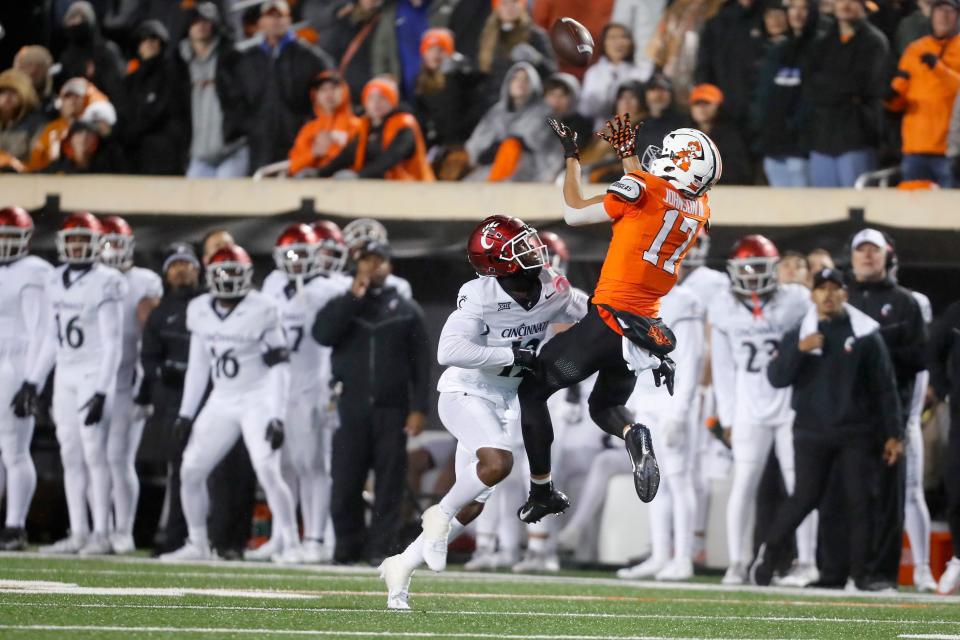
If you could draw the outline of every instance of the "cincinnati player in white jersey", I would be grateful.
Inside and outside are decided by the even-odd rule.
[[[930,566],[930,547],[931,519],[925,496],[923,485],[924,467],[924,445],[922,433],[922,417],[929,384],[929,372],[925,370],[917,373],[908,414],[905,451],[906,461],[905,528],[909,538],[914,567],[913,580],[914,586],[920,591],[933,592],[937,590],[937,583],[932,574]],[[933,320],[931,303],[925,295],[916,291],[911,291],[919,306],[925,322],[928,326]]]
[[[111,477],[114,518],[114,529],[110,539],[113,552],[119,554],[131,553],[135,550],[132,532],[139,494],[139,483],[135,467],[135,459],[142,435],[148,411],[144,404],[134,404],[135,389],[142,380],[143,376],[139,363],[142,329],[151,310],[156,307],[163,292],[162,280],[155,272],[133,265],[134,236],[130,225],[120,216],[107,216],[101,219],[104,230],[99,258],[100,262],[121,272],[127,286],[123,307],[122,351],[113,407],[110,417],[107,454]]]
[[[45,335],[48,308],[44,288],[53,269],[46,261],[27,253],[34,228],[31,216],[21,207],[0,208],[0,388],[4,396],[0,404],[0,454],[2,458],[0,469],[0,493],[2,493],[4,474],[6,481],[6,525],[0,533],[0,550],[13,551],[26,549],[25,520],[36,485],[36,473],[29,449],[34,427],[36,388],[26,388],[27,367],[36,359]]]
[[[362,218],[351,221],[343,229],[343,239],[351,255],[360,247],[364,246],[371,241],[386,245],[390,243],[387,231],[383,224],[376,220],[368,218]],[[391,273],[386,278],[384,286],[394,288],[401,297],[408,300],[412,300],[412,288],[408,280]]]
[[[312,336],[311,328],[318,312],[332,299],[348,290],[352,281],[341,274],[346,258],[346,249],[337,226],[292,224],[280,234],[274,250],[274,259],[277,267],[264,281],[262,292],[278,305],[290,352],[291,383],[286,414],[286,439],[281,453],[284,477],[292,492],[295,504],[299,502],[303,520],[303,562],[319,562],[325,559],[323,539],[330,506],[330,457],[332,436],[338,422],[331,391],[330,349],[319,344]],[[250,559],[268,559],[277,544],[277,538],[271,537],[270,541],[245,556]]]
[[[779,285],[776,280],[776,265],[780,256],[773,243],[761,235],[743,237],[735,246],[727,263],[731,286],[712,300],[708,313],[711,330],[711,363],[720,423],[732,429],[732,448],[734,463],[734,477],[727,509],[727,540],[730,565],[723,584],[744,584],[746,577],[751,531],[759,482],[771,449],[775,450],[787,491],[792,493],[794,485],[794,463],[792,427],[794,417],[790,389],[774,389],[766,378],[766,368],[785,332],[799,324],[810,305],[809,291],[799,285]],[[798,566],[791,575],[791,581],[810,583],[819,579],[815,564],[816,518],[812,513],[797,530]]]
[[[181,549],[161,556],[164,561],[211,559],[212,555],[207,530],[209,499],[206,483],[211,472],[241,437],[249,453],[253,468],[266,495],[279,543],[274,560],[283,563],[301,561],[300,544],[292,495],[282,477],[280,451],[284,438],[284,423],[289,384],[289,351],[276,304],[268,297],[252,289],[253,266],[249,256],[240,246],[230,245],[215,251],[206,265],[210,292],[191,300],[187,310],[187,327],[191,334],[189,358],[179,416],[174,425],[175,437],[190,434],[181,465],[181,499],[188,528],[188,540]],[[207,401],[197,415],[209,379],[212,385]]]
[[[122,350],[123,301],[126,295],[126,283],[118,271],[97,262],[103,229],[99,220],[90,213],[78,212],[67,217],[57,235],[57,250],[62,264],[53,271],[46,288],[49,305],[48,329],[43,345],[26,381],[38,389],[55,363],[53,413],[64,472],[64,483],[70,522],[70,536],[40,551],[50,553],[79,553],[83,555],[110,553],[109,524],[111,479],[107,458],[107,440]],[[91,536],[87,516],[88,495],[94,530]]]
[[[537,350],[552,323],[573,323],[585,315],[587,300],[561,279],[561,286],[547,269],[548,253],[534,229],[516,218],[498,215],[483,220],[472,233],[468,242],[468,257],[479,277],[465,284],[458,293],[457,307],[443,327],[438,348],[438,361],[447,368],[439,380],[439,415],[446,428],[457,438],[457,480],[440,502],[423,513],[423,532],[404,552],[386,559],[379,569],[388,587],[388,608],[408,609],[408,588],[412,573],[424,560],[433,571],[442,571],[446,567],[447,542],[479,514],[495,485],[507,477],[513,465],[512,446],[508,424],[518,419],[517,392],[523,373],[534,365]]]
[[[661,316],[675,334],[677,347],[671,354],[678,371],[673,395],[663,394],[647,376],[639,377],[637,385],[627,405],[642,423],[648,424],[659,443],[658,458],[661,474],[661,485],[657,497],[651,504],[650,520],[652,551],[650,558],[644,563],[618,572],[618,577],[635,578],[654,576],[657,580],[672,581],[687,580],[693,577],[693,542],[696,495],[694,477],[699,429],[696,396],[705,351],[703,307],[693,291],[680,284],[662,298]],[[628,465],[623,472],[631,472]]]

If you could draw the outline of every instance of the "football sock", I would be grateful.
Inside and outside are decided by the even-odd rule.
[[[16,446],[16,442],[10,442],[5,436],[0,443],[0,450],[3,454],[3,463],[0,467],[0,495],[2,495],[3,479],[3,467],[6,471],[7,483],[7,518],[6,525],[11,528],[22,529],[27,521],[27,512],[30,508],[30,501],[37,486],[37,472],[33,465],[33,460],[30,456],[29,447],[30,438],[33,433],[33,424],[27,423],[31,426],[17,427],[9,440],[16,438],[25,438],[24,446]]]
[[[111,507],[111,477],[110,470],[105,453],[96,455],[94,460],[87,460],[87,469],[89,480],[89,496],[94,532],[106,535],[108,533]],[[105,428],[105,422],[97,427],[90,427],[101,429]]]
[[[280,536],[284,547],[299,545],[299,536],[296,518],[295,507],[291,493],[282,477],[278,456],[274,456],[254,466],[257,478],[264,490],[267,502],[273,518],[273,525]]]
[[[188,526],[188,540],[195,545],[205,549],[210,547],[207,528],[204,524],[204,526]]]
[[[907,487],[905,507],[905,528],[909,538],[914,566],[928,565],[930,561],[930,541],[931,524],[930,515],[921,486]]]
[[[417,538],[412,542],[408,546],[399,556],[401,561],[407,568],[411,572],[420,566],[423,562],[423,554],[424,534],[421,532]],[[465,527],[455,517],[451,523],[451,527],[448,541],[453,541]]]
[[[132,533],[140,487],[135,467],[135,458],[142,434],[145,421],[139,420],[132,424],[120,425],[120,429],[112,429],[108,437],[107,452],[111,475],[113,501],[116,532],[127,535]]]
[[[439,503],[440,510],[447,518],[452,520],[463,508],[472,502],[484,491],[490,488],[480,480],[477,474],[477,461],[473,461],[466,466],[459,469],[455,483]]]

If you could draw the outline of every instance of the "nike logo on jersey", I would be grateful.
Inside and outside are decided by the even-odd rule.
[[[555,294],[556,296],[557,291],[555,291],[547,295],[544,296],[544,300],[548,300],[554,296]]]

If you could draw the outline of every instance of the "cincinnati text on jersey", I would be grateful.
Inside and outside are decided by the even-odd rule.
[[[550,322],[543,322],[531,325],[522,325],[518,327],[510,328],[503,330],[501,334],[501,338],[509,338],[524,337],[530,335],[534,335],[545,332]]]

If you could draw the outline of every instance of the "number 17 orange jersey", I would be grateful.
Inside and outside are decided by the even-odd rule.
[[[660,299],[676,284],[680,264],[702,228],[709,223],[710,211],[707,195],[693,199],[681,194],[666,181],[649,173],[640,171],[627,174],[609,187],[603,203],[606,213],[613,219],[611,240],[592,302],[646,317],[659,317]],[[599,312],[609,326],[621,333],[616,323],[602,308]]]

